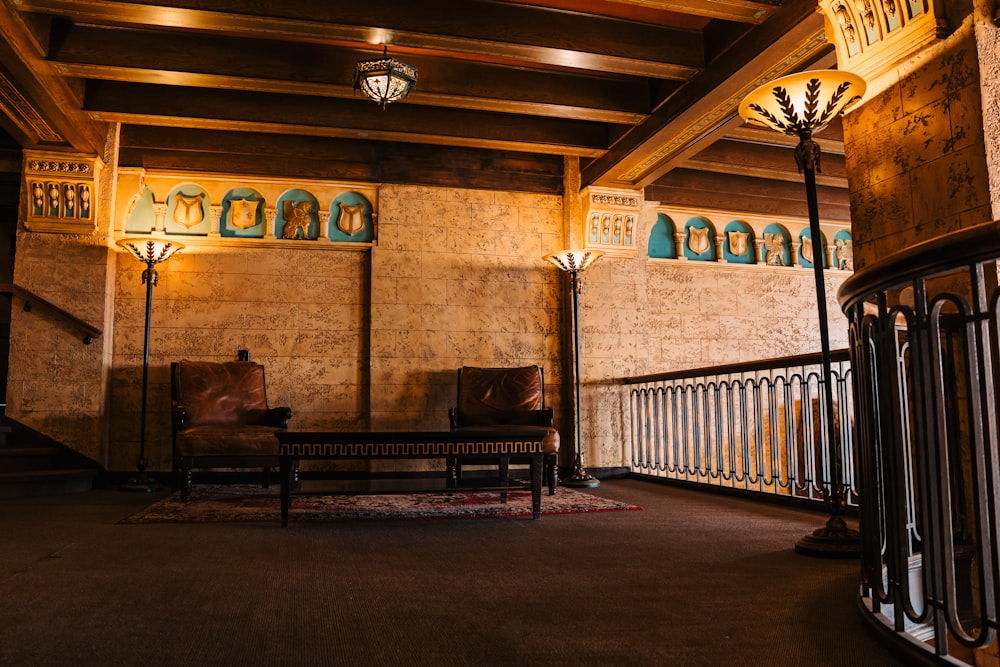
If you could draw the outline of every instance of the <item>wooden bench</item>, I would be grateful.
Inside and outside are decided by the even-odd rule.
[[[551,429],[531,426],[501,428],[481,428],[450,431],[417,432],[387,431],[303,432],[287,431],[277,433],[281,488],[281,526],[287,526],[296,462],[304,459],[321,460],[367,460],[446,459],[460,457],[469,463],[494,463],[502,457],[515,456],[530,459],[530,479],[527,485],[502,477],[496,480],[456,479],[450,476],[428,473],[440,482],[432,485],[401,485],[395,488],[368,492],[390,493],[437,492],[452,490],[495,490],[503,493],[531,488],[533,519],[540,519],[540,511],[543,462],[550,446],[546,439]]]

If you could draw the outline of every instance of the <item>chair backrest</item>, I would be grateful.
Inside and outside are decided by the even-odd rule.
[[[459,369],[457,411],[461,423],[465,426],[510,423],[529,423],[534,420],[528,415],[544,408],[543,377],[542,369],[536,365],[516,368],[491,368],[463,367]]]
[[[183,360],[171,364],[172,378],[172,399],[185,408],[185,425],[214,424],[250,424],[259,423],[267,409],[264,372],[263,366],[253,362],[207,362]]]

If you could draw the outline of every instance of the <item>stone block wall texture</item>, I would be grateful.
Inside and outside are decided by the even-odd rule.
[[[146,450],[150,471],[170,470],[169,362],[181,359],[232,360],[242,348],[266,366],[269,404],[292,406],[294,429],[377,428],[447,429],[447,410],[455,404],[456,370],[461,366],[543,365],[547,404],[555,409],[568,454],[574,433],[564,360],[571,360],[568,277],[541,257],[568,245],[560,196],[385,185],[380,189],[379,240],[372,249],[319,249],[300,244],[290,248],[190,246],[159,266],[159,284],[153,292]],[[582,425],[586,466],[608,468],[628,465],[627,397],[616,381],[625,376],[818,351],[812,272],[803,269],[739,268],[678,261],[648,261],[641,251],[637,258],[604,257],[584,274],[581,308]],[[12,324],[11,415],[118,471],[133,470],[138,450],[145,293],[140,277],[143,266],[132,257],[109,250],[105,239],[23,234],[18,247],[16,280],[83,318],[106,322],[106,335],[99,345],[84,346],[73,331],[39,313],[17,313]],[[846,345],[846,328],[833,297],[845,273],[829,272],[827,282],[834,349]],[[637,229],[642,248],[657,215],[651,209]]]
[[[16,297],[12,305],[6,414],[105,465],[107,453],[103,445],[106,422],[107,339],[102,336],[89,345],[82,343],[83,334],[36,304],[29,313],[23,310],[24,300]],[[112,254],[101,237],[93,236],[70,236],[22,232],[18,234],[14,282],[63,310],[103,330],[107,330],[107,299],[109,263]]]
[[[958,229],[993,219],[984,135],[980,69],[974,32],[962,30],[938,47],[940,56],[899,67],[892,75],[892,82],[844,119],[845,155],[849,180],[856,270],[907,247]]]
[[[327,430],[363,427],[367,392],[367,352],[368,256],[367,252],[300,249],[187,248],[158,266],[159,285],[154,288],[151,331],[146,451],[151,471],[171,469],[169,363],[180,360],[236,361],[239,349],[249,350],[251,359],[264,365],[269,406],[291,406],[294,415],[288,427],[298,430]],[[138,449],[145,301],[145,288],[140,279],[143,264],[124,254],[118,257],[116,276],[114,358],[111,379],[111,469],[130,469]]]

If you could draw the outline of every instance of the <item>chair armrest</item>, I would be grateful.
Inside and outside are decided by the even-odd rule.
[[[287,424],[292,415],[291,407],[275,407],[267,410],[264,416],[264,422],[271,426],[282,428],[287,428]]]
[[[173,423],[176,430],[180,430],[184,425],[187,418],[187,411],[184,405],[177,401],[172,401],[171,410]]]

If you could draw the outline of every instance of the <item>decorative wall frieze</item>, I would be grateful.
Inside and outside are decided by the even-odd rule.
[[[27,196],[23,224],[28,231],[44,233],[89,234],[96,230],[97,208],[97,184],[103,164],[99,157],[75,154],[24,150],[22,170],[23,178],[22,190]]]
[[[584,236],[586,249],[599,249],[612,256],[633,256],[637,255],[636,240],[639,218],[643,203],[642,191],[635,190],[622,190],[594,187],[590,187],[583,190],[583,198],[586,211]]]
[[[38,143],[56,144],[65,142],[65,138],[49,125],[42,116],[21,93],[15,84],[11,82],[4,70],[0,67],[0,108],[6,110],[8,116],[19,128],[26,135]]]
[[[849,227],[838,225],[824,225],[821,230],[823,237],[819,244],[814,244],[808,222],[763,216],[738,216],[727,212],[656,207],[656,219],[648,236],[646,252],[650,260],[670,260],[715,266],[725,265],[812,269],[817,247],[821,246],[823,266],[832,270],[853,271],[853,241]]]
[[[118,209],[115,214],[115,237],[147,234],[177,238],[186,245],[226,245],[287,246],[298,243],[315,247],[364,250],[376,242],[378,189],[370,185],[287,179],[248,177],[234,175],[152,172],[142,169],[122,168],[118,175]]]
[[[825,19],[825,27],[828,38],[836,46],[839,68],[859,75],[869,82],[886,73],[906,59],[913,56],[929,45],[947,36],[947,22],[936,14],[936,3],[929,0],[820,0],[819,7]]]

